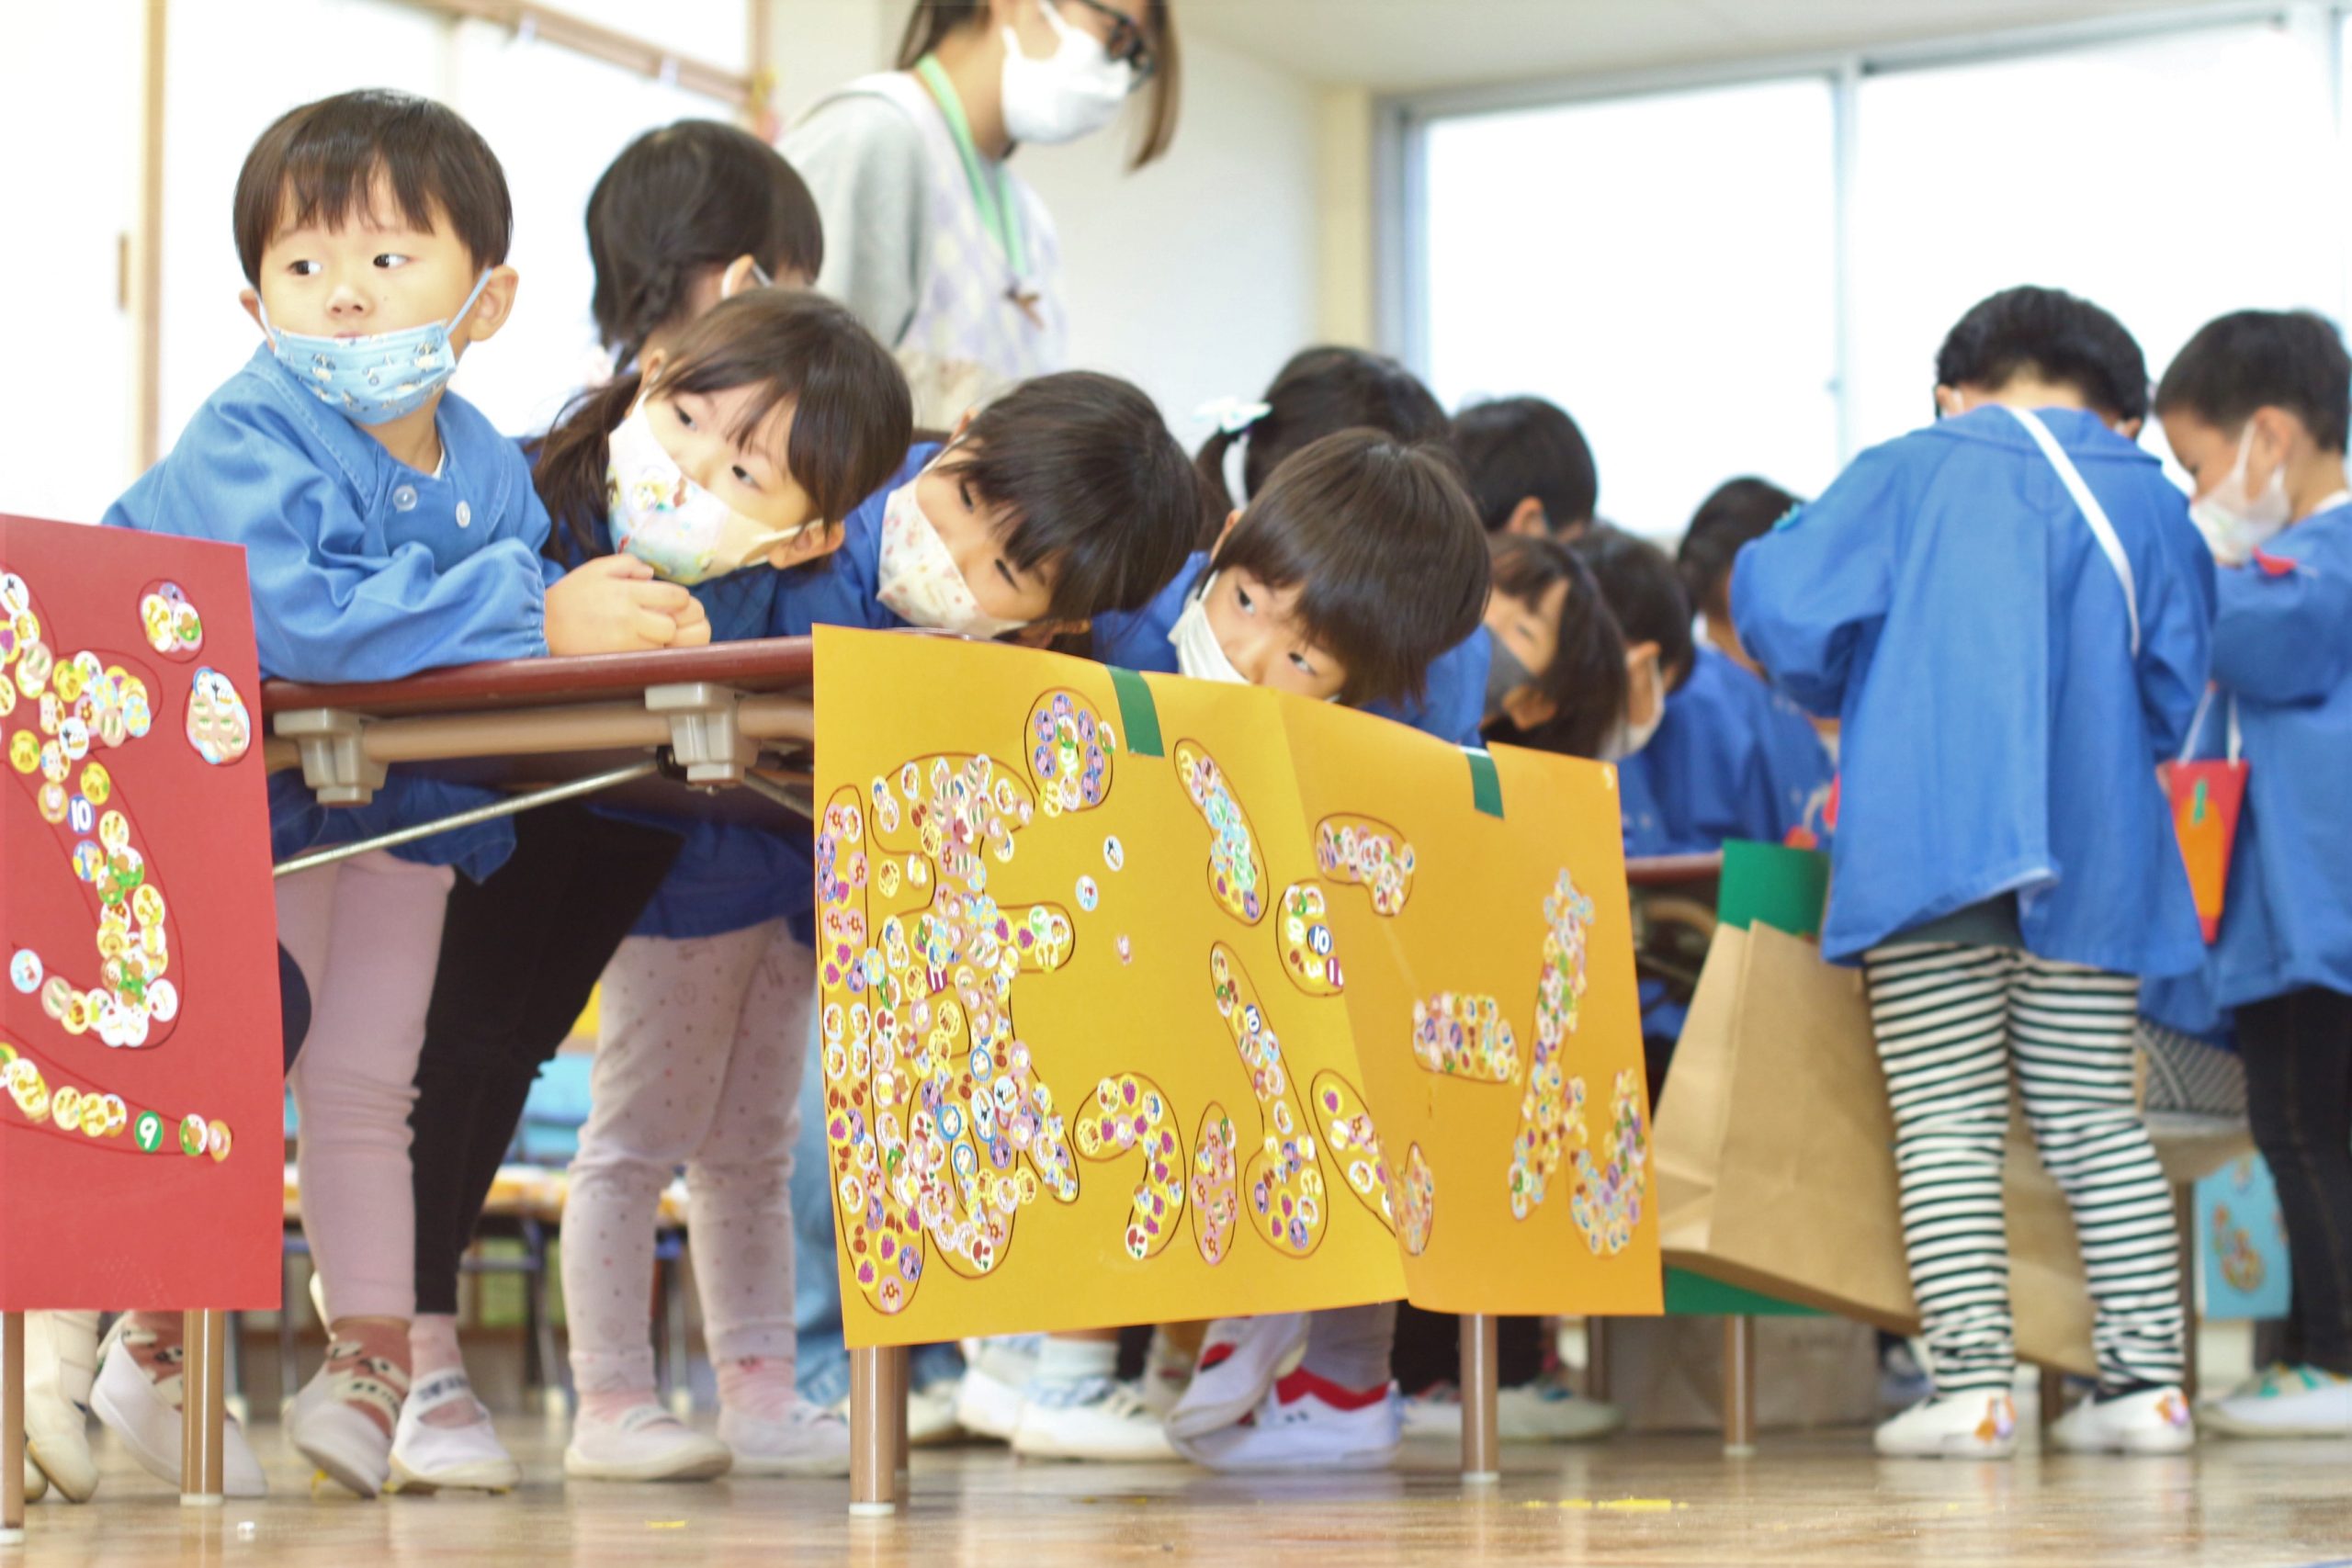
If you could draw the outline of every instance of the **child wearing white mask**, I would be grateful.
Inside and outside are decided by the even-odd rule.
[[[1018,379],[1063,368],[1069,354],[1058,245],[1051,212],[1007,163],[1019,145],[1069,143],[1107,129],[1134,95],[1148,99],[1133,166],[1156,160],[1173,139],[1180,84],[1179,55],[1167,0],[922,0],[910,8],[895,70],[855,79],[820,100],[780,143],[816,197],[830,242],[818,286],[847,302],[899,356],[915,391],[919,423],[941,425]]]
[[[786,924],[786,886],[807,875],[805,854],[746,825],[683,824],[681,855],[733,865],[737,874],[693,900],[685,919],[656,904],[637,927],[665,958],[654,981],[621,964],[607,977],[592,1110],[571,1171],[563,1264],[579,1413],[566,1472],[603,1480],[684,1479],[716,1474],[845,1472],[848,1443],[839,1423],[794,1401],[790,1222],[784,1197],[812,970]],[[755,288],[718,304],[629,372],[582,397],[540,446],[535,479],[574,555],[629,554],[693,588],[718,641],[775,636],[797,567],[839,546],[848,514],[896,466],[911,429],[910,392],[893,359],[844,307],[813,293]],[[655,1400],[647,1293],[660,1190],[683,1164],[691,1197],[689,1229],[723,1408],[718,1442],[673,1420]]]
[[[2174,454],[2195,481],[2191,513],[2220,559],[2211,695],[2188,739],[2191,757],[2243,756],[2245,791],[2216,932],[2195,986],[2233,1017],[2253,1134],[2277,1180],[2294,1273],[2294,1300],[2281,1359],[2205,1409],[2209,1427],[2240,1437],[2352,1436],[2352,838],[2340,794],[2352,764],[2352,490],[2347,489],[2346,446],[2352,412],[2352,364],[2335,324],[2308,312],[2239,311],[2201,328],[2165,373],[2154,405]]]
[[[1407,444],[1374,430],[1352,428],[1315,440],[1281,463],[1243,510],[1232,513],[1201,567],[1142,614],[1097,621],[1096,654],[1121,666],[1262,686],[1355,706],[1418,698],[1433,662],[1479,629],[1489,592],[1487,539],[1449,450]],[[1397,1314],[1395,1303],[1329,1312],[1220,1321],[1209,1327],[1192,1383],[1167,1416],[1166,1430],[1176,1452],[1216,1470],[1359,1468],[1387,1463],[1402,1431],[1389,1364]],[[1292,1349],[1302,1351],[1295,1371],[1275,1375]],[[1038,1421],[1026,1413],[1015,1447]]]

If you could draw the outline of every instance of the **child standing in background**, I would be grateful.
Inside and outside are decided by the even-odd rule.
[[[411,1328],[413,1386],[390,1456],[394,1483],[404,1489],[509,1489],[521,1479],[465,1372],[457,1324],[460,1267],[540,1069],[572,1031],[605,965],[676,859],[684,820],[621,817],[589,802],[558,802],[514,818],[514,853],[493,877],[452,888],[417,1074],[411,1160],[416,1224],[416,1314]],[[768,145],[737,126],[691,118],[639,136],[601,175],[588,201],[584,226],[596,273],[591,306],[602,345],[622,373],[660,356],[673,360],[681,333],[720,302],[767,284],[803,288],[820,264],[823,243],[813,202],[792,168]],[[548,542],[552,557],[574,564],[612,553],[600,476]],[[763,866],[778,877],[809,874],[778,836],[697,821],[695,833],[733,833],[747,870]],[[740,614],[754,578],[695,588],[707,614]],[[779,570],[837,541],[838,530],[822,525],[776,550],[764,564]]]
[[[2242,756],[2248,771],[2217,937],[2202,977],[2214,1003],[2233,1010],[2252,1131],[2277,1185],[2291,1256],[2293,1295],[2284,1360],[2205,1409],[2209,1425],[2236,1436],[2341,1438],[2352,1434],[2352,838],[2342,791],[2352,772],[2352,501],[2344,456],[2352,412],[2352,362],[2334,324],[2308,312],[2242,311],[2207,324],[2167,368],[2154,402],[2170,446],[2196,486],[2192,513],[2221,563],[2209,721],[2190,739],[2195,756]]]
[[[637,561],[600,562],[562,576],[539,555],[548,526],[519,452],[445,385],[466,347],[492,337],[512,311],[516,278],[505,265],[512,209],[500,164],[478,133],[445,106],[395,93],[359,91],[291,110],[266,130],[247,157],[235,191],[235,235],[249,286],[242,299],[266,337],[251,362],[208,400],[173,450],[108,512],[109,525],[182,532],[242,545],[247,553],[262,675],[313,682],[389,681],[436,665],[546,653],[624,650],[707,640],[700,607]],[[302,1122],[299,1156],[306,1225],[331,1312],[329,1359],[288,1415],[290,1439],[321,1471],[364,1497],[380,1489],[409,1378],[413,1251],[407,1118],[446,903],[455,870],[487,875],[512,840],[478,829],[378,852],[279,881],[279,930],[314,998],[313,1029],[289,1079]],[[132,1314],[100,1373],[94,1405],[151,1472],[179,1477],[178,1315]],[[273,780],[274,851],[282,858],[329,828],[349,837],[450,810],[450,787],[392,774],[366,810],[321,812],[291,773]],[[265,1483],[242,1441],[232,1444],[232,1490],[256,1495]]]
[[[2181,1387],[2184,1325],[2172,1199],[2133,1100],[2136,977],[2191,970],[2201,954],[2194,906],[2154,764],[2177,753],[2207,679],[2213,571],[2178,492],[2132,441],[2147,409],[2140,349],[2107,312],[2057,290],[2019,288],[1983,300],[1949,334],[1937,358],[1939,423],[1865,453],[1817,500],[1739,555],[1731,591],[1739,639],[1779,684],[1814,712],[1841,716],[1846,784],[1821,949],[1829,959],[1863,963],[1894,1116],[1903,1223],[1936,1393],[1878,1428],[1884,1455],[2006,1458],[2015,1450],[2015,1348],[2000,1191],[2012,1066],[2044,1164],[2069,1196],[2095,1305],[2099,1390],[2050,1429],[2052,1444],[2072,1450],[2182,1451],[2194,1437]]]

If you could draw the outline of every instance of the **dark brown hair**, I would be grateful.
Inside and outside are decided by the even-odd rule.
[[[1734,560],[1745,545],[1767,533],[1800,503],[1795,496],[1767,480],[1750,476],[1727,480],[1706,498],[1694,514],[1677,550],[1676,565],[1691,606],[1718,623],[1729,620],[1728,591]]]
[[[772,146],[741,128],[708,119],[686,119],[642,134],[627,146],[599,178],[586,207],[585,227],[595,275],[591,308],[603,344],[625,367],[651,333],[678,322],[687,309],[687,290],[695,274],[749,254],[772,280],[796,272],[813,281],[823,260],[822,225],[816,204],[800,176]]]
[[[1494,540],[1493,591],[1538,607],[1555,584],[1567,583],[1556,629],[1556,650],[1547,669],[1532,672],[1534,685],[1555,706],[1553,717],[1524,731],[1504,719],[1488,733],[1495,740],[1594,760],[1623,716],[1629,691],[1623,636],[1589,569],[1567,546],[1547,538],[1504,536]]]
[[[1351,706],[1419,696],[1430,664],[1480,626],[1490,582],[1486,539],[1449,453],[1440,446],[1408,445],[1377,430],[1356,429],[1328,435],[1308,445],[1276,468],[1215,554],[1212,569],[1244,570],[1272,589],[1297,589],[1296,613],[1307,636],[1347,667],[1340,699]]]
[[[1172,142],[1177,127],[1182,88],[1182,58],[1168,0],[1148,0],[1147,35],[1152,66],[1148,87],[1150,108],[1132,155],[1130,168],[1140,169],[1163,155]],[[989,0],[916,0],[899,41],[897,69],[911,70],[924,55],[933,52],[942,41],[963,28],[986,28],[991,12]]]
[[[1572,547],[1589,570],[1628,644],[1653,642],[1659,648],[1659,671],[1666,692],[1679,688],[1692,668],[1695,656],[1691,609],[1674,562],[1658,546],[1610,524],[1596,522],[1589,531],[1575,540]]]
[[[1080,621],[1109,611],[1140,609],[1174,578],[1190,555],[1202,511],[1199,485],[1191,465],[1150,400],[1127,381],[1091,372],[1063,372],[1023,382],[976,413],[962,437],[942,457],[942,467],[968,485],[981,504],[1011,514],[1001,543],[1009,558],[1023,571],[1042,569],[1055,580],[1046,619]]]
[[[1574,419],[1555,404],[1536,397],[1520,395],[1464,408],[1454,420],[1454,441],[1475,501],[1487,530],[1501,531],[1522,499],[1533,498],[1543,505],[1547,528],[1555,536],[1571,536],[1591,522],[1598,495],[1597,470],[1589,446]]]
[[[318,221],[336,229],[371,216],[379,182],[386,183],[400,215],[416,230],[432,232],[445,217],[480,270],[504,263],[511,242],[513,207],[501,165],[484,139],[457,112],[426,97],[371,88],[338,95],[288,110],[266,130],[249,151],[236,183],[232,206],[236,246],[247,282],[258,286],[262,254],[276,235]]]
[[[783,463],[828,523],[839,521],[889,478],[904,458],[911,430],[911,395],[897,362],[844,306],[812,292],[756,288],[719,303],[687,329],[649,389],[634,370],[577,398],[540,445],[534,466],[535,487],[560,530],[550,536],[549,553],[575,560],[606,553],[608,440],[644,391],[707,393],[758,386],[729,436],[744,443],[788,402],[795,412]]]
[[[1351,348],[1319,345],[1298,352],[1282,368],[1261,399],[1269,410],[1241,432],[1221,430],[1204,442],[1196,457],[1210,510],[1203,547],[1210,545],[1234,506],[1225,473],[1227,452],[1236,441],[1243,442],[1244,498],[1254,497],[1283,461],[1312,442],[1341,430],[1362,428],[1384,433],[1407,445],[1443,443],[1451,427],[1442,406],[1420,380],[1396,360]]]

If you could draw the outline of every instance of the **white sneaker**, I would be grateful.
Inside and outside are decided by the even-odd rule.
[[[2011,1457],[2017,1445],[2017,1422],[2014,1400],[2006,1390],[1928,1398],[1878,1427],[1874,1434],[1874,1448],[1880,1455],[1889,1457],[2005,1459]]]
[[[718,1438],[732,1453],[731,1474],[739,1476],[848,1476],[851,1471],[850,1433],[847,1423],[832,1412],[804,1401],[797,1401],[783,1418],[743,1417],[723,1408],[718,1422]]]
[[[75,1503],[86,1502],[96,1491],[100,1476],[89,1447],[87,1424],[97,1357],[97,1314],[94,1312],[35,1312],[25,1315],[25,1431],[28,1442],[28,1462],[42,1476],[41,1494],[52,1482],[62,1496]]]
[[[1162,1462],[1176,1459],[1161,1419],[1151,1412],[1135,1387],[1108,1378],[1092,1378],[1075,1384],[1033,1385],[1011,1441],[1013,1451],[1023,1458],[1113,1462]]]
[[[390,1481],[392,1437],[386,1427],[397,1431],[408,1388],[407,1372],[387,1359],[363,1357],[358,1341],[339,1341],[329,1344],[326,1363],[300,1390],[285,1423],[288,1441],[318,1471],[363,1499],[376,1497]],[[371,1407],[385,1418],[381,1425],[362,1406]]]
[[[910,1391],[908,1401],[908,1438],[910,1447],[933,1447],[951,1443],[964,1433],[956,1415],[961,1379],[950,1379]]]
[[[390,1453],[390,1492],[414,1493],[456,1490],[505,1493],[520,1485],[522,1469],[498,1440],[489,1411],[475,1395],[462,1368],[433,1373],[413,1389],[402,1405]],[[470,1407],[471,1420],[449,1426],[426,1420],[432,1413],[456,1404]]]
[[[2267,1370],[2221,1399],[2206,1404],[2199,1414],[2208,1429],[2236,1437],[2256,1438],[2341,1438],[2352,1435],[2352,1381],[2316,1367],[2279,1367]]]
[[[1207,1434],[1174,1441],[1179,1453],[1210,1469],[1229,1472],[1364,1470],[1385,1467],[1394,1460],[1401,1437],[1401,1403],[1392,1385],[1372,1403],[1348,1409],[1325,1397],[1331,1385],[1301,1370],[1278,1380],[1255,1408],[1238,1423]]]
[[[169,1372],[161,1382],[150,1378],[123,1343],[128,1338],[153,1339],[130,1327],[129,1316],[118,1319],[104,1346],[91,1396],[92,1410],[147,1472],[177,1491],[182,1482],[183,1430],[181,1408],[184,1379],[178,1369],[179,1351],[169,1352]],[[223,1448],[224,1495],[239,1498],[258,1498],[267,1495],[266,1479],[237,1421],[230,1416],[225,1422]]]
[[[1181,1401],[1193,1377],[1193,1360],[1179,1354],[1170,1344],[1163,1330],[1155,1327],[1147,1350],[1140,1384],[1141,1396],[1147,1407],[1158,1417],[1167,1417]]]
[[[1308,1324],[1307,1314],[1300,1313],[1217,1320],[1207,1332],[1190,1385],[1165,1420],[1172,1438],[1204,1436],[1233,1426],[1248,1416],[1269,1395],[1283,1362],[1305,1343]]]
[[[1555,1378],[1543,1377],[1530,1383],[1500,1389],[1498,1397],[1498,1435],[1506,1441],[1567,1442],[1597,1439],[1620,1429],[1625,1421],[1623,1412],[1612,1404],[1583,1397]],[[1403,1431],[1409,1438],[1459,1440],[1462,1427],[1462,1404],[1458,1388],[1447,1382],[1403,1402]]]
[[[24,1499],[28,1504],[40,1501],[47,1494],[50,1484],[47,1477],[35,1462],[28,1452],[23,1461],[23,1477]]]
[[[728,1473],[735,1460],[728,1445],[690,1429],[659,1404],[648,1403],[633,1407],[613,1421],[577,1418],[564,1461],[565,1475],[573,1479],[641,1483],[711,1480]]]
[[[2095,1397],[2083,1400],[2051,1425],[2047,1441],[2057,1450],[2081,1453],[2177,1454],[2193,1448],[2196,1434],[2188,1403],[2179,1388],[2167,1386],[2105,1399]]]
[[[970,1434],[1009,1441],[1018,1426],[1028,1386],[1035,1378],[1044,1337],[1033,1335],[967,1341],[966,1347],[967,1370],[956,1391],[955,1412],[956,1422]]]

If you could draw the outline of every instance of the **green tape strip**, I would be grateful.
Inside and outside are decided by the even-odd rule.
[[[1499,778],[1495,761],[1487,751],[1464,748],[1471,773],[1474,807],[1481,813],[1498,818],[1505,817]]]
[[[1138,672],[1113,666],[1110,672],[1120,706],[1123,731],[1128,751],[1136,756],[1164,757],[1164,745],[1153,697],[1147,682]]]

